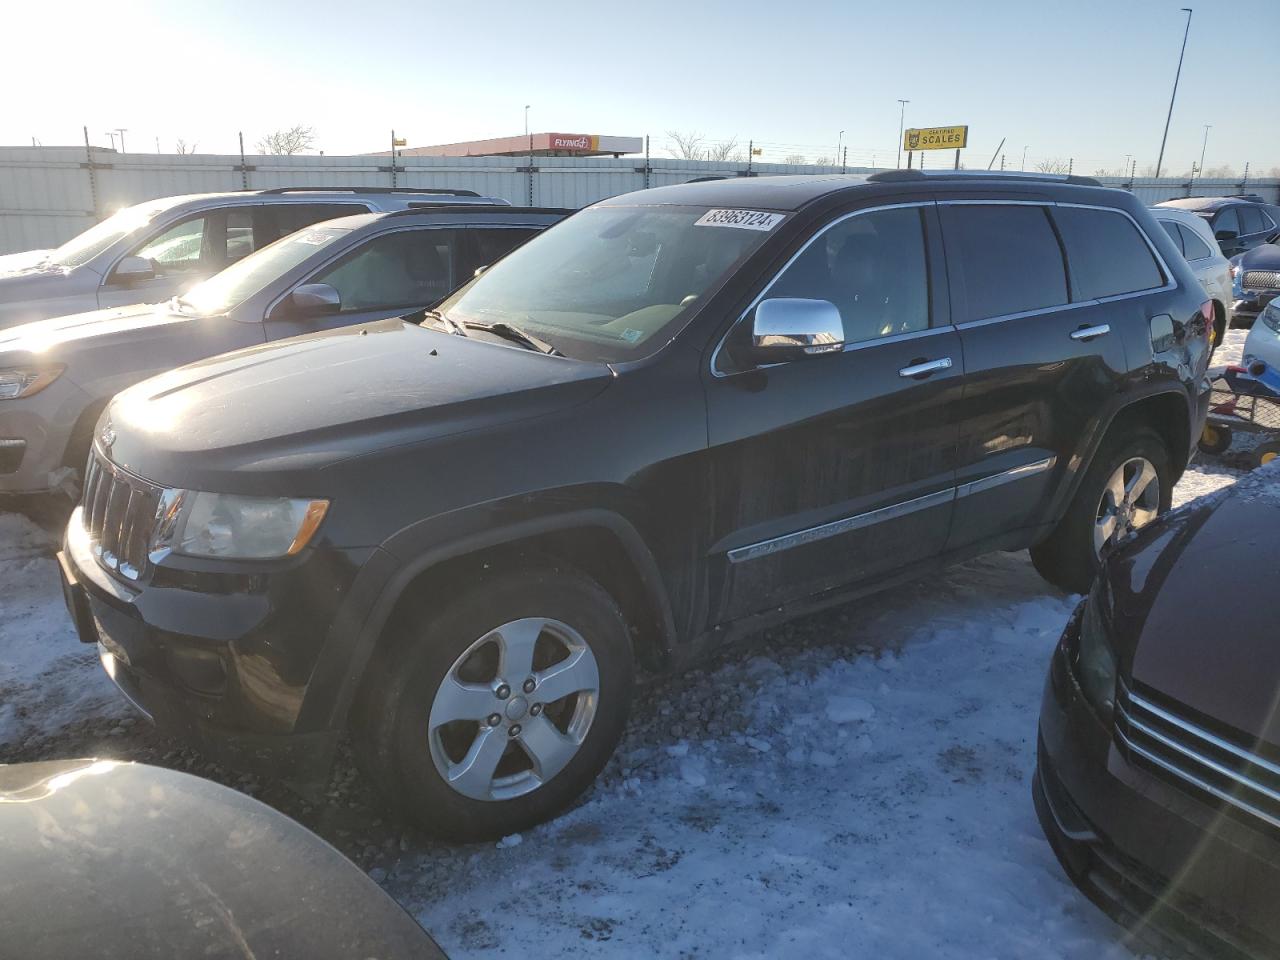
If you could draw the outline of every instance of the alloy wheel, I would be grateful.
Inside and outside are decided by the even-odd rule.
[[[1094,550],[1100,556],[1131,532],[1147,525],[1158,516],[1161,499],[1161,488],[1159,476],[1153,464],[1144,457],[1134,457],[1125,461],[1114,471],[1104,488],[1096,514],[1094,530]]]
[[[589,645],[577,631],[561,621],[543,618],[525,618],[503,624],[473,642],[452,665],[435,694],[427,725],[430,750],[437,772],[452,789],[468,798],[485,801],[507,800],[532,792],[560,772],[574,758],[586,737],[597,710],[600,682],[598,665]]]

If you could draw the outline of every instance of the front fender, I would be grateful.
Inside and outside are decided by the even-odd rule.
[[[634,523],[618,510],[520,498],[516,503],[484,504],[419,521],[396,533],[375,550],[357,576],[346,601],[331,627],[324,654],[317,664],[299,722],[303,729],[343,727],[384,628],[407,587],[420,575],[446,561],[550,533],[593,528],[606,531],[615,537],[634,567],[657,620],[662,645],[670,650],[677,636],[670,600],[653,553]]]

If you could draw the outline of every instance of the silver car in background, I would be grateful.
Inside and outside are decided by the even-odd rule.
[[[1220,345],[1226,332],[1231,327],[1231,307],[1233,300],[1231,264],[1222,253],[1207,221],[1193,213],[1180,209],[1155,205],[1149,210],[1181,252],[1213,303],[1215,316],[1213,347]]]
[[[42,319],[131,304],[164,302],[256,250],[313,223],[350,215],[401,210],[421,205],[475,203],[509,205],[507,200],[482,197],[468,190],[431,190],[365,187],[290,187],[180,196],[147,201],[123,209],[55,249],[0,255],[0,329]]]

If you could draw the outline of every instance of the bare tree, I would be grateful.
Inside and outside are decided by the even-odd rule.
[[[820,156],[814,159],[814,165],[825,166],[831,166],[838,165],[838,161],[826,156]]]
[[[674,142],[674,146],[668,149],[676,159],[698,160],[703,159],[704,149],[702,145],[704,138],[702,134],[694,132],[667,131],[667,136]]]
[[[740,151],[736,137],[732,137],[728,140],[709,145],[704,151],[702,159],[718,162],[729,162]]]
[[[1043,173],[1056,174],[1066,174],[1070,167],[1069,161],[1055,157],[1042,160],[1036,164],[1035,170]]]
[[[1216,166],[1208,166],[1199,172],[1198,176],[1202,178],[1218,178],[1223,179],[1235,177],[1237,173],[1229,163]]]
[[[315,131],[311,126],[297,125],[290,128],[278,130],[268,134],[258,141],[257,148],[260,153],[274,155],[293,155],[306,151],[313,146],[315,139]]]
[[[806,160],[805,156],[800,154],[790,154],[783,158],[783,163],[790,164],[805,164]]]
[[[199,143],[194,141],[188,145],[184,138],[179,138],[176,142],[175,147],[175,152],[179,155],[187,155],[194,154]]]

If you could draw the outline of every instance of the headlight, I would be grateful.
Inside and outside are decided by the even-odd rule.
[[[1275,332],[1280,333],[1280,300],[1272,300],[1263,312],[1261,318],[1264,324]]]
[[[57,379],[63,371],[63,366],[41,368],[16,368],[0,369],[0,400],[20,398],[33,395],[46,387]]]
[[[1094,707],[1104,714],[1109,715],[1113,707],[1116,675],[1116,664],[1105,623],[1100,610],[1101,602],[1099,587],[1095,585],[1087,600],[1080,625],[1077,673],[1084,695]]]
[[[150,546],[153,558],[172,552],[191,556],[236,559],[268,559],[296,555],[313,538],[325,515],[329,504],[327,500],[249,497],[183,490],[166,490],[162,496],[157,512],[157,523]]]

